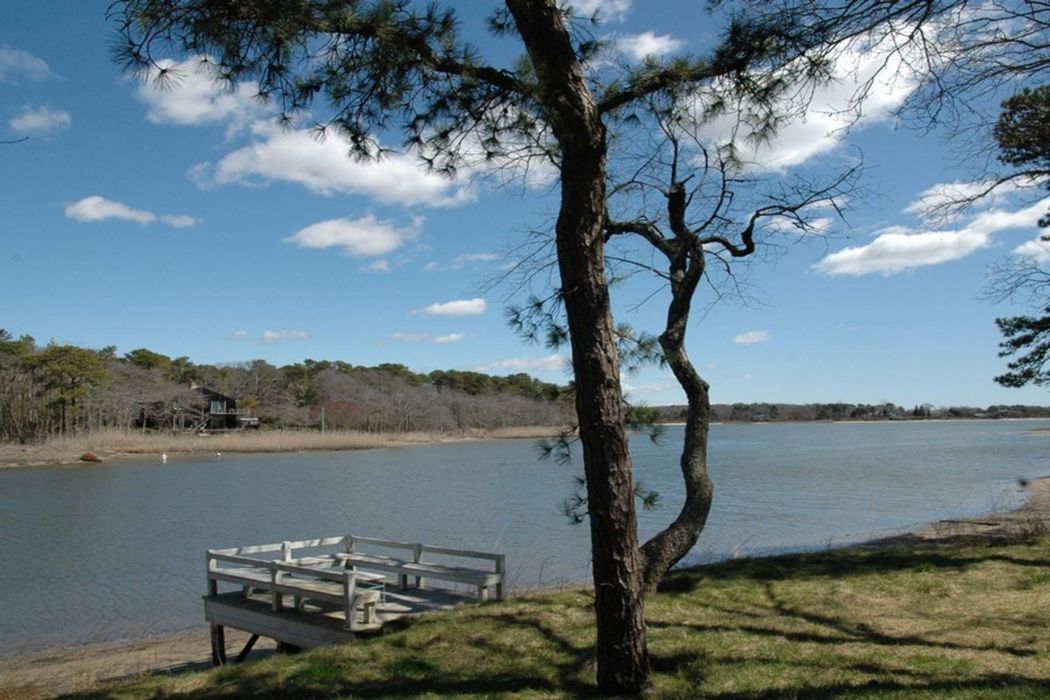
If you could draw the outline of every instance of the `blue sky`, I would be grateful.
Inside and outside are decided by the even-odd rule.
[[[562,383],[568,379],[561,356],[542,347],[526,345],[507,327],[503,313],[513,289],[489,285],[511,261],[527,230],[547,222],[553,203],[547,181],[501,189],[484,180],[450,182],[421,172],[408,154],[367,166],[345,160],[336,138],[318,143],[299,130],[281,131],[245,85],[226,93],[190,69],[174,89],[163,91],[121,75],[109,58],[113,32],[104,17],[108,1],[11,0],[0,5],[0,139],[30,139],[0,148],[0,325],[17,335],[126,351],[140,347],[209,363],[264,359],[279,365],[314,357],[365,365],[396,361],[419,371],[456,368],[504,374],[519,371]],[[1031,196],[1003,195],[951,222],[924,221],[915,202],[937,196],[943,183],[966,182],[974,177],[939,135],[898,127],[892,113],[912,88],[907,82],[881,86],[850,134],[828,135],[838,124],[816,110],[754,157],[781,174],[864,156],[866,195],[851,198],[846,224],[817,216],[819,233],[786,237],[783,248],[748,267],[749,304],[727,301],[693,317],[690,353],[711,383],[714,401],[831,401],[954,404],[1047,403],[1045,389],[1000,389],[991,379],[1003,369],[994,317],[1025,310],[981,300],[988,265],[1019,255],[1049,257],[1037,239],[1036,218],[1047,206]],[[688,2],[586,1],[577,4],[605,5],[607,21],[599,30],[622,60],[701,47],[713,34],[709,21]],[[641,329],[659,330],[665,298],[652,280],[636,280],[617,290],[617,318]],[[632,398],[654,404],[682,401],[669,372],[650,367],[624,379]],[[501,61],[513,58],[512,44],[485,39],[478,2],[463,27]],[[846,79],[820,96],[830,104],[851,89]]]

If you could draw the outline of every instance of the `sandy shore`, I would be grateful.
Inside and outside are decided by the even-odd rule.
[[[257,431],[207,435],[185,434],[143,434],[113,431],[105,431],[78,437],[55,438],[42,443],[26,444],[0,443],[0,469],[43,466],[75,466],[96,463],[82,461],[81,456],[90,452],[102,462],[154,459],[160,464],[160,454],[165,453],[172,457],[221,453],[282,453],[324,451],[339,451],[487,440],[544,438],[559,435],[562,429],[557,427],[535,426],[483,430],[475,429],[452,433],[412,432],[408,433],[369,433],[346,431],[331,431],[324,433],[308,431]]]
[[[207,668],[211,666],[208,628],[202,624],[200,628],[175,635],[121,643],[103,643],[55,649],[12,657],[0,657],[0,700],[34,700],[71,692],[83,692],[115,680],[160,673],[176,673]],[[957,520],[947,520],[929,524],[910,533],[856,545],[862,547],[943,542],[947,544],[966,539],[992,540],[1030,534],[1050,533],[1050,478],[1028,482],[1028,500],[1022,507],[1014,511]],[[232,651],[241,648],[248,636],[230,629],[227,636],[227,648]],[[252,658],[275,652],[273,642],[260,639],[252,653]]]

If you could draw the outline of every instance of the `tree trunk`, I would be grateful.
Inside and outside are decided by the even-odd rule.
[[[686,193],[682,183],[673,182],[668,194],[668,212],[670,225],[675,236],[669,255],[672,300],[668,308],[665,330],[659,338],[664,358],[687,396],[687,414],[683,447],[680,464],[686,495],[684,503],[676,519],[666,528],[648,541],[642,548],[644,559],[644,588],[646,593],[654,592],[665,575],[695,544],[707,520],[713,496],[713,486],[707,471],[707,450],[710,415],[709,387],[689,360],[685,347],[685,339],[692,299],[704,272],[705,264],[703,249],[694,239],[685,224]]]
[[[708,385],[699,375],[687,357],[683,343],[665,333],[660,337],[665,359],[687,396],[687,414],[683,447],[680,463],[686,494],[685,500],[677,517],[669,526],[649,540],[642,548],[644,559],[644,588],[646,593],[654,592],[665,575],[696,543],[708,517],[713,497],[713,484],[707,472],[707,451],[710,416],[710,405]]]
[[[539,99],[561,148],[561,203],[555,231],[563,298],[570,332],[578,418],[588,496],[597,628],[597,683],[602,694],[627,695],[641,693],[649,684],[649,663],[646,642],[640,553],[638,549],[633,485],[619,373],[619,361],[604,264],[604,225],[607,145],[604,126],[565,27],[561,13],[553,0],[506,0],[538,76]]]

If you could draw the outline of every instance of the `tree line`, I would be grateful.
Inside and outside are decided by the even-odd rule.
[[[1007,418],[1050,418],[1050,406],[1010,405],[990,405],[986,407],[966,406],[936,406],[926,403],[909,408],[891,403],[868,404],[839,402],[798,404],[761,402],[747,403],[738,402],[731,404],[712,404],[712,420],[719,422],[785,422],[808,421],[846,421]],[[688,407],[681,405],[652,407],[653,419],[658,422],[680,422],[686,419]]]
[[[187,357],[169,357],[142,347],[120,355],[112,345],[98,350],[54,342],[41,347],[31,336],[16,337],[0,328],[0,440],[28,442],[54,436],[104,429],[126,430],[175,429],[178,413],[201,410],[202,395],[192,387],[204,386],[236,399],[238,408],[258,417],[261,425],[276,428],[322,428],[385,432],[431,431],[439,432],[541,425],[565,425],[572,422],[571,388],[540,381],[524,373],[500,377],[475,372],[451,370],[417,373],[400,364],[383,364],[369,368],[340,361],[311,360],[279,367],[258,358],[249,362],[217,365],[192,363]]]

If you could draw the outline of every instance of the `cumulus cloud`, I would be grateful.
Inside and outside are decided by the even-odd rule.
[[[906,227],[896,226],[877,231],[874,240],[866,245],[849,247],[827,256],[813,266],[817,271],[833,276],[878,273],[887,276],[918,267],[933,265],[960,259],[990,245],[993,234],[1008,230],[1036,227],[1038,220],[1045,212],[1050,199],[1046,199],[1038,203],[1017,211],[991,210],[978,215],[966,226],[955,230],[933,231],[914,231]]]
[[[42,81],[54,76],[49,66],[44,60],[28,52],[7,44],[0,44],[0,82],[7,83],[13,83],[21,79],[33,81]]]
[[[158,221],[177,228],[184,228],[195,225],[199,220],[187,215],[167,215],[159,216],[152,212],[133,208],[125,204],[104,198],[98,195],[89,196],[65,207],[65,216],[73,220],[90,223],[111,220],[121,220],[134,222],[145,225]]]
[[[9,121],[9,125],[12,131],[21,136],[45,136],[54,134],[69,128],[71,122],[71,118],[68,112],[52,109],[43,105],[37,107],[26,105],[18,114]]]
[[[241,329],[243,330],[236,330],[231,334],[234,339],[245,339],[249,337],[249,331]]]
[[[733,342],[737,344],[754,344],[766,342],[771,339],[771,335],[769,331],[763,330],[755,330],[739,334],[733,337]]]
[[[306,340],[311,337],[310,333],[302,330],[265,330],[261,338],[264,343],[274,343],[286,340]]]
[[[562,4],[571,7],[577,15],[587,17],[597,14],[602,20],[621,21],[630,10],[632,4],[631,0],[568,0]]]
[[[387,220],[377,220],[372,214],[358,219],[339,218],[320,222],[301,229],[283,241],[296,244],[300,247],[325,249],[333,247],[340,248],[347,255],[358,257],[370,257],[384,255],[398,248],[419,234],[423,221],[422,217],[416,217],[409,227],[399,227]]]
[[[568,357],[554,354],[541,358],[508,358],[477,366],[472,370],[479,372],[507,371],[516,372],[541,371],[552,372],[565,370],[570,366]]]
[[[681,40],[672,38],[669,34],[658,35],[651,31],[646,31],[639,34],[622,36],[615,40],[616,49],[638,61],[650,56],[658,57],[678,50],[686,43]]]
[[[228,154],[216,163],[200,163],[191,172],[191,177],[202,187],[233,184],[261,186],[272,182],[296,183],[320,195],[351,194],[365,195],[387,204],[422,205],[437,207],[457,206],[472,201],[476,196],[471,186],[422,170],[414,156],[400,153],[388,154],[378,161],[356,162],[348,156],[350,145],[342,136],[332,133],[318,140],[316,131],[304,129],[285,131],[273,125],[258,123],[252,126],[253,142]]]
[[[833,150],[844,138],[848,129],[864,127],[889,119],[917,87],[918,81],[891,37],[865,51],[842,50],[833,59],[833,80],[819,86],[814,90],[805,114],[783,124],[774,139],[757,143],[742,139],[737,133],[737,115],[731,112],[703,123],[701,133],[707,141],[721,145],[733,143],[740,158],[752,169],[782,172]],[[714,95],[701,93],[697,97],[696,110],[699,118]],[[859,115],[850,108],[852,101],[870,84]],[[785,104],[778,109],[783,113],[789,112],[791,105]]]
[[[487,308],[487,302],[482,298],[475,298],[467,300],[456,300],[445,302],[431,304],[424,308],[413,312],[428,315],[451,316],[465,316],[482,314]]]
[[[243,83],[227,86],[215,80],[210,66],[200,56],[179,62],[163,58],[145,75],[136,92],[137,97],[148,106],[147,119],[152,122],[187,126],[224,123],[232,130],[242,127],[267,111],[257,97],[257,89],[254,84]],[[163,69],[164,77],[160,77]]]

